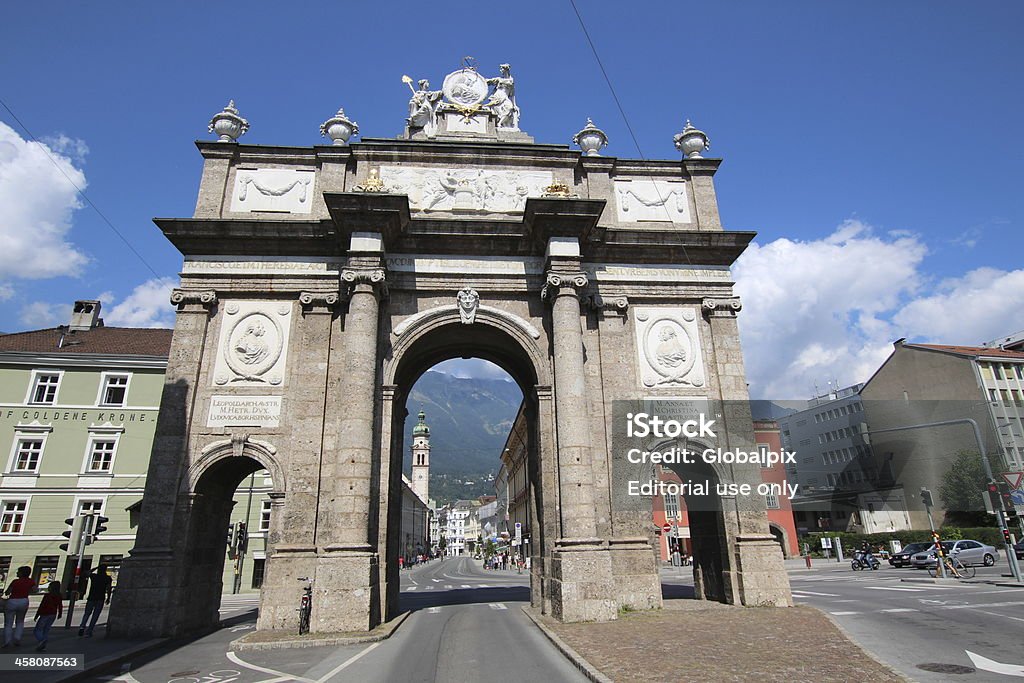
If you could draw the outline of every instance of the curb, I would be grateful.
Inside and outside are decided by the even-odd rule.
[[[845,638],[862,652],[867,657],[889,671],[899,679],[908,683],[915,683],[915,679],[913,679],[882,660],[869,651],[862,645],[828,613],[821,609],[808,605],[804,605],[817,611],[830,621],[833,625]]]
[[[97,659],[80,671],[71,672],[68,676],[55,679],[60,682],[81,680],[122,663],[129,659],[157,649],[170,642],[172,638],[158,638],[143,642],[126,650]]]
[[[522,606],[522,611],[540,630],[543,634],[582,674],[595,683],[613,683],[612,679],[603,674],[569,646],[534,615],[531,606]]]
[[[288,639],[259,641],[252,642],[245,640],[252,634],[248,634],[228,643],[229,651],[240,652],[263,651],[292,648],[305,648],[325,646],[338,646],[377,642],[385,640],[392,636],[397,629],[410,615],[412,611],[408,611],[377,627],[376,631],[363,635],[334,635],[303,637],[292,637]]]

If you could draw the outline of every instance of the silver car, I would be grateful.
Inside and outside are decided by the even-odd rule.
[[[943,541],[942,545],[946,555],[956,554],[959,561],[966,565],[979,565],[990,566],[994,565],[999,556],[998,550],[992,546],[983,544],[974,540],[964,539],[957,541]],[[911,559],[911,566],[918,568],[925,568],[935,564],[935,552],[933,547],[926,551],[913,555]]]

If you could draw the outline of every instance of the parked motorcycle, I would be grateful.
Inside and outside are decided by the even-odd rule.
[[[853,558],[851,561],[851,568],[856,571],[863,569],[868,569],[875,570],[879,569],[881,563],[873,554],[864,552],[859,550],[854,552]]]

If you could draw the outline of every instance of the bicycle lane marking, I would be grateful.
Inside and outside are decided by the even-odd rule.
[[[301,683],[319,683],[318,681],[300,676],[258,666],[244,661],[233,652],[227,652],[226,656],[231,662],[252,670],[274,675],[276,678],[270,680],[279,681],[298,681]]]

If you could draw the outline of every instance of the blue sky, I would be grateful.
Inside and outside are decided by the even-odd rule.
[[[1023,202],[1024,154],[1021,137],[1024,4],[1019,3],[887,2],[831,3],[656,2],[625,4],[577,1],[644,157],[679,158],[670,141],[687,117],[711,136],[711,155],[725,158],[716,182],[725,227],[759,231],[757,243],[736,269],[745,308],[740,317],[753,394],[797,399],[834,376],[842,385],[865,379],[897,337],[971,344],[1024,328]],[[202,164],[194,140],[211,138],[205,124],[232,97],[252,126],[246,144],[319,145],[318,125],[342,105],[368,138],[401,134],[409,92],[400,77],[429,78],[435,86],[469,54],[485,75],[496,75],[498,63],[511,62],[524,129],[543,143],[567,143],[589,116],[610,135],[609,156],[639,156],[568,1],[429,6],[423,3],[80,3],[8,5],[0,32],[0,54],[6,67],[0,97],[145,260],[145,265],[89,206],[79,206],[69,182],[0,106],[0,331],[57,325],[75,298],[103,296],[107,324],[156,324],[172,320],[165,298],[181,259],[151,222],[153,216],[191,216]]]

